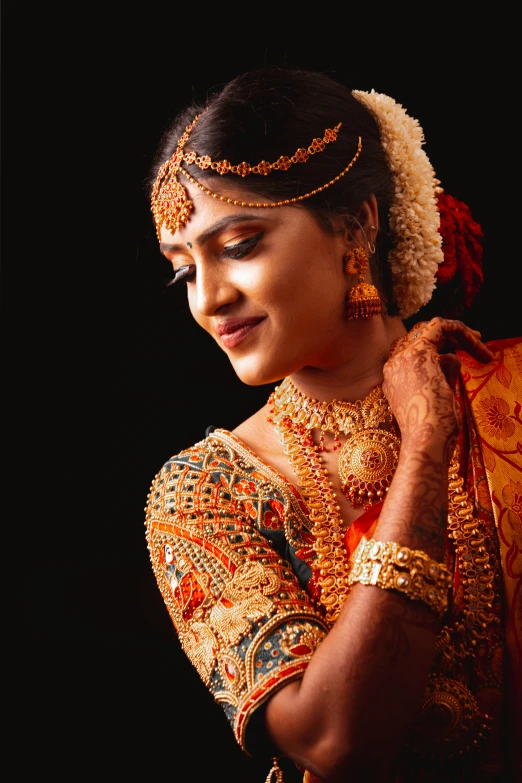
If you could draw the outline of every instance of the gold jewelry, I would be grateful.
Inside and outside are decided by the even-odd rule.
[[[360,247],[348,250],[344,257],[344,267],[347,274],[354,275],[358,275],[358,283],[350,289],[348,294],[347,313],[348,320],[368,319],[382,312],[382,306],[380,297],[377,288],[372,284],[364,282],[364,275],[368,269],[368,256],[364,249]]]
[[[337,139],[337,134],[342,124],[341,122],[333,129],[326,129],[323,138],[314,138],[309,148],[298,148],[292,157],[280,156],[276,162],[270,163],[264,160],[253,166],[246,162],[235,165],[231,164],[228,160],[214,161],[208,156],[200,156],[194,151],[183,154],[181,160],[189,164],[194,164],[203,170],[210,168],[216,171],[221,175],[228,173],[233,173],[243,177],[247,176],[251,173],[267,176],[273,170],[286,170],[296,163],[305,163],[311,155],[324,151],[327,144]]]
[[[273,764],[266,778],[265,783],[283,783],[283,772],[279,764],[279,757],[272,757]]]
[[[357,582],[367,585],[375,585],[384,589],[397,590],[413,600],[423,601],[439,616],[443,616],[448,604],[448,591],[451,585],[452,575],[445,565],[429,558],[427,554],[420,550],[413,550],[393,542],[384,542],[367,539],[363,536],[352,557],[352,567],[348,581],[350,586]]]
[[[385,477],[361,480],[351,472],[345,490],[353,505],[370,505],[384,497],[397,464],[400,441],[397,436],[379,429],[380,424],[387,423],[397,427],[381,387],[376,387],[365,400],[354,403],[334,400],[331,404],[308,398],[296,388],[290,379],[286,378],[271,394],[268,402],[271,415],[268,419],[279,433],[284,450],[293,467],[301,493],[309,511],[316,558],[314,566],[320,591],[319,602],[324,608],[327,621],[333,623],[339,615],[350,588],[348,580],[351,565],[345,546],[343,524],[336,495],[321,456],[325,430],[335,435],[334,449],[340,448],[339,431],[353,436],[342,448],[338,461],[343,472],[359,461],[368,473],[373,471],[364,465],[364,456],[377,451],[388,471]],[[311,429],[320,429],[321,437],[319,444],[314,443]],[[390,444],[376,441],[377,433],[390,438]],[[367,449],[361,447],[360,432],[365,433]],[[380,476],[379,467],[375,459],[374,474]]]
[[[252,173],[266,176],[275,170],[286,170],[296,163],[305,163],[311,155],[323,151],[328,143],[335,141],[342,123],[338,123],[334,129],[326,128],[323,138],[315,138],[307,148],[298,148],[292,157],[281,156],[273,163],[262,161],[252,167],[247,161],[233,166],[228,160],[213,161],[209,156],[200,156],[195,151],[183,152],[190,135],[201,115],[200,113],[186,128],[179,140],[176,151],[160,168],[152,190],[151,203],[158,239],[163,225],[172,233],[185,225],[189,220],[193,205],[185,189],[177,179],[177,175],[180,171],[204,193],[227,203],[239,206],[256,208],[263,207],[276,207],[292,204],[314,195],[335,183],[348,172],[359,156],[362,148],[362,139],[359,137],[357,150],[353,158],[341,173],[325,184],[301,196],[270,203],[247,202],[222,196],[201,184],[181,166],[182,162],[196,165],[203,170],[210,168],[220,174],[234,173],[244,178]]]
[[[305,430],[320,429],[320,450],[324,450],[324,431],[335,435],[333,450],[339,449],[338,466],[343,492],[355,508],[359,504],[367,508],[383,499],[389,487],[398,462],[400,446],[400,432],[381,386],[376,386],[364,400],[355,402],[335,400],[329,403],[308,398],[294,385],[290,378],[286,378],[273,392],[269,399],[276,428],[285,417],[290,418],[290,423]],[[339,432],[348,435],[347,441],[341,446]]]
[[[369,109],[379,124],[381,141],[393,180],[394,194],[388,215],[393,246],[388,255],[387,262],[390,266],[394,299],[402,319],[409,318],[431,299],[436,283],[438,267],[444,260],[442,236],[439,231],[440,219],[436,190],[439,182],[424,148],[424,133],[417,120],[409,115],[403,107],[392,98],[372,90],[368,92],[353,90],[353,96]]]
[[[338,434],[352,430],[351,422],[356,421],[364,408],[370,428],[382,421],[386,403],[381,387],[376,387],[364,401],[356,403],[322,403],[308,398],[287,378],[272,393],[269,399],[271,415],[268,419],[279,433],[285,451],[294,469],[302,496],[309,510],[316,559],[313,567],[320,590],[319,603],[324,607],[327,623],[335,622],[354,583],[377,575],[376,584],[387,589],[396,589],[409,597],[425,601],[435,612],[442,614],[447,606],[447,595],[452,579],[451,573],[443,564],[433,561],[422,551],[408,549],[397,544],[362,540],[352,559],[348,558],[340,509],[320,453],[323,447],[313,441],[311,430],[315,428]],[[459,460],[456,448],[449,470],[449,537],[458,538],[463,525],[471,528],[472,507],[459,475]],[[494,573],[486,562],[485,591],[482,604],[469,613],[475,623],[473,631],[478,638],[482,632],[481,617],[486,616],[491,600],[491,583]],[[466,559],[473,561],[473,557],[482,563],[482,547]],[[459,555],[470,554],[465,538]],[[364,550],[379,545],[371,555]]]
[[[344,541],[343,523],[340,514],[340,508],[327,471],[324,467],[322,458],[309,430],[302,424],[293,421],[289,414],[276,415],[275,419],[269,417],[268,421],[273,424],[280,435],[282,446],[293,467],[301,493],[309,511],[316,556],[314,566],[320,591],[319,602],[324,609],[327,622],[333,623],[340,614],[344,601],[349,590],[348,579],[350,564]]]

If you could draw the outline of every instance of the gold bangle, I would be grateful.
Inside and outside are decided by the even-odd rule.
[[[366,585],[374,585],[384,589],[397,590],[413,600],[421,600],[440,616],[444,614],[448,604],[448,591],[452,581],[451,573],[443,564],[429,558],[427,554],[420,550],[413,550],[393,542],[377,541],[363,537],[352,557],[352,565],[348,579],[350,585],[359,582]]]

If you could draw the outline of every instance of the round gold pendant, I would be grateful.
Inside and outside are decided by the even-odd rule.
[[[339,454],[338,466],[343,492],[348,499],[352,502],[352,506],[362,505],[366,507],[378,502],[383,499],[389,487],[398,462],[400,446],[400,440],[395,434],[376,428],[366,430],[349,439],[343,446]]]

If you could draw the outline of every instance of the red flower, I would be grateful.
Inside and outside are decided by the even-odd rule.
[[[442,237],[442,247],[444,258],[437,271],[437,281],[443,285],[453,281],[462,287],[462,303],[465,308],[469,307],[484,281],[482,266],[483,247],[482,242],[484,236],[481,226],[473,219],[468,206],[450,195],[443,192],[437,195],[440,218],[440,225],[439,232]]]
[[[236,491],[243,494],[250,495],[256,492],[256,484],[244,479],[236,483],[235,487]]]
[[[279,501],[275,499],[270,499],[269,502],[271,509],[265,511],[263,520],[264,526],[275,530],[281,528],[284,523],[284,505]]]

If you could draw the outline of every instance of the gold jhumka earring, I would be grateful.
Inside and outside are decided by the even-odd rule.
[[[346,273],[352,275],[358,275],[358,283],[349,290],[346,311],[348,320],[368,319],[382,313],[382,303],[377,289],[374,285],[364,281],[364,275],[368,269],[368,256],[365,250],[360,247],[348,250],[344,256],[344,268]]]

